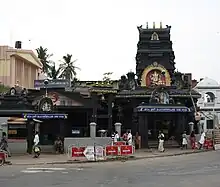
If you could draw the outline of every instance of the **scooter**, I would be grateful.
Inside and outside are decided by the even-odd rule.
[[[34,158],[38,158],[40,156],[41,150],[39,146],[35,146],[33,150],[34,154]]]

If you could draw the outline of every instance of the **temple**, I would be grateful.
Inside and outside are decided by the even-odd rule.
[[[163,130],[167,141],[171,139],[178,145],[181,133],[186,130],[188,134],[193,129],[197,130],[197,122],[195,116],[197,99],[200,98],[200,94],[192,89],[192,85],[191,74],[178,72],[175,67],[175,57],[170,36],[171,26],[162,27],[156,28],[154,23],[152,28],[138,26],[139,40],[137,44],[136,65],[136,72],[129,72],[125,75],[121,76],[120,80],[113,81],[109,79],[101,81],[80,81],[72,82],[71,86],[67,80],[35,80],[35,89],[23,90],[19,88],[13,88],[7,93],[2,95],[0,99],[0,116],[17,117],[22,117],[25,121],[22,127],[10,125],[8,125],[8,133],[10,138],[27,138],[30,143],[33,134],[33,130],[37,128],[40,133],[41,144],[48,145],[53,144],[54,140],[57,135],[70,139],[92,136],[103,136],[104,131],[108,137],[115,129],[115,124],[120,125],[120,134],[130,129],[133,135],[138,134],[141,138],[141,148],[148,148],[156,145],[159,130]],[[91,129],[91,125],[96,126]],[[94,130],[97,132],[90,132]],[[169,146],[167,142],[166,146]]]

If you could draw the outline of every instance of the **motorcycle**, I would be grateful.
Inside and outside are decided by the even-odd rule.
[[[5,151],[1,149],[0,150],[0,166],[3,166],[5,164],[11,165],[11,162],[9,161],[7,161],[8,155],[9,154]]]
[[[40,155],[41,150],[39,146],[35,146],[33,149],[34,154],[34,158],[38,158]]]

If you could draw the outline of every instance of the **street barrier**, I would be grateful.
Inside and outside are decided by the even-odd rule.
[[[69,147],[68,145],[68,150],[67,154],[69,159],[72,160],[84,160],[86,159],[84,153],[84,152],[86,148],[87,147],[82,146],[70,145]]]
[[[73,157],[84,157],[84,152],[86,148],[84,147],[72,147],[72,154],[71,152],[72,156]]]
[[[134,154],[134,146],[130,145],[121,145],[120,148],[120,152],[122,156],[130,155]]]
[[[132,145],[122,145],[118,144],[120,145],[108,145],[104,147],[95,145],[93,146],[80,146],[70,145],[68,148],[68,155],[69,159],[74,160],[82,160],[95,161],[104,160],[110,157],[111,157],[130,156],[134,154],[135,150],[135,147]]]
[[[106,146],[105,149],[105,156],[108,157],[113,156],[111,157],[124,156],[129,156],[133,155],[135,151],[135,147],[132,145],[114,145],[112,146]]]
[[[118,145],[108,145],[110,146],[106,146],[105,149],[105,156],[118,156],[119,154],[119,150],[120,152],[119,147]]]

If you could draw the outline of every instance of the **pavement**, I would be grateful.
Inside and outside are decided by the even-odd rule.
[[[39,158],[35,159],[34,160],[33,155],[28,155],[12,156],[12,157],[8,159],[13,165],[35,165],[54,164],[61,164],[80,163],[84,163],[88,161],[84,158],[73,159],[69,158],[66,154],[61,155],[51,154],[41,154]],[[134,155],[127,157],[122,157],[121,159],[124,160],[132,160],[143,159],[159,157],[175,156],[180,155],[189,154],[193,154],[203,152],[208,150],[195,150],[187,149],[189,150],[173,149],[168,149],[164,152],[163,153],[159,152],[158,151],[153,149],[149,150],[145,149],[140,149],[142,150],[137,150]],[[120,160],[120,158],[114,158],[110,157],[105,161],[115,161]]]
[[[119,162],[95,163],[79,164],[51,165],[37,165],[33,166],[17,165],[5,166],[0,169],[0,186],[21,187],[27,186],[36,187],[70,187],[74,186],[89,187],[146,187],[184,187],[188,186],[199,187],[205,187],[210,186],[215,187],[219,187],[220,159],[220,151],[211,151],[197,154],[180,155],[173,157],[161,157],[138,160],[133,160],[126,162]]]

